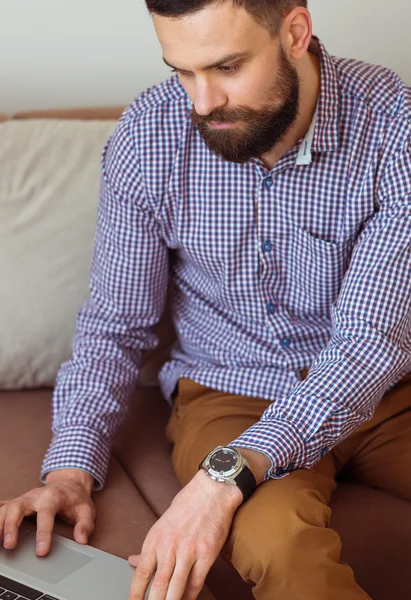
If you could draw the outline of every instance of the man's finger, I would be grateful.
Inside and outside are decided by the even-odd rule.
[[[18,530],[24,516],[24,505],[20,502],[13,502],[7,505],[7,507],[4,522],[4,529],[3,533],[4,537],[4,547],[7,549],[12,549],[16,547],[18,539]]]
[[[187,587],[190,575],[193,568],[193,559],[182,559],[177,557],[177,560],[174,571],[171,578],[168,589],[167,599],[180,600],[183,596]]]
[[[181,596],[181,600],[196,600],[202,589],[205,583],[207,575],[211,568],[213,563],[208,562],[203,559],[199,559],[194,565],[190,572],[184,594]]]
[[[130,590],[129,600],[144,600],[146,591],[157,566],[157,556],[152,550],[149,554],[145,553],[141,558],[134,574]]]
[[[95,525],[95,510],[94,505],[90,504],[84,504],[76,509],[76,523],[73,534],[75,541],[82,544],[86,544],[90,536],[94,529]]]
[[[141,554],[137,555],[133,555],[129,556],[128,560],[131,566],[137,567],[139,562],[141,558]]]
[[[46,509],[39,509],[37,516],[36,546],[36,554],[39,556],[44,556],[49,553],[51,545],[52,533],[54,528],[55,518],[55,510],[48,508]]]
[[[148,596],[149,600],[164,600],[169,597],[168,594],[169,587],[175,567],[176,562],[176,558],[174,554],[169,553],[166,555],[157,555],[157,570],[152,579],[150,591]]]
[[[75,541],[81,544],[87,544],[89,538],[91,534],[94,529],[94,522],[88,519],[84,519],[77,522],[74,528],[73,536]]]
[[[6,513],[7,509],[7,506],[8,505],[4,504],[0,507],[0,539],[1,539],[3,535],[3,531],[5,520]]]

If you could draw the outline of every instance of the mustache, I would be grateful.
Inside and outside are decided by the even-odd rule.
[[[211,121],[216,122],[233,123],[240,120],[243,121],[253,121],[256,117],[256,111],[246,107],[238,107],[234,109],[225,110],[223,109],[217,109],[208,115],[199,115],[193,106],[190,115],[191,119],[194,124],[199,125],[205,124],[211,122]]]

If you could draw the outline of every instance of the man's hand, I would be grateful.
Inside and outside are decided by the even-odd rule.
[[[37,513],[36,552],[37,556],[45,556],[50,550],[52,533],[54,526],[55,515],[59,515],[65,522],[75,526],[74,531],[74,538],[78,543],[86,544],[90,535],[94,528],[95,514],[95,508],[91,498],[91,493],[93,485],[93,477],[86,472],[79,469],[61,469],[49,473],[46,478],[46,484],[42,487],[36,488],[13,500],[0,502],[0,538],[4,535],[4,547],[9,550],[16,547],[18,540],[18,531],[23,518]]]
[[[207,575],[228,536],[235,512],[242,501],[242,494],[238,487],[214,481],[203,471],[199,471],[195,476],[177,495],[169,508],[150,530],[142,547],[142,554],[129,557],[129,562],[136,568],[131,587],[129,600],[143,600],[152,576],[156,570],[150,590],[149,600],[195,600],[203,587]]]

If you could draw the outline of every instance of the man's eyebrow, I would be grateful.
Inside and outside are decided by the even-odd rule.
[[[235,59],[243,58],[249,55],[249,51],[245,51],[247,52],[233,53],[225,56],[214,63],[208,65],[199,70],[209,70],[222,65],[227,62],[231,61]],[[171,64],[163,57],[162,57],[165,64],[170,67],[178,71],[186,71],[186,69],[181,69]]]

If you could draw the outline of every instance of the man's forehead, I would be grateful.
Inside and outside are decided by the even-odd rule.
[[[180,71],[205,71],[219,66],[230,61],[245,59],[258,52],[260,47],[269,41],[268,32],[263,28],[243,9],[233,8],[231,3],[224,3],[220,5],[212,5],[196,13],[179,18],[170,18],[153,15],[153,20],[163,52],[163,60],[167,65]]]
[[[176,17],[161,16],[156,14],[152,15],[156,32],[163,49],[164,56],[169,63],[174,57],[169,54],[191,52],[198,50],[203,50],[217,61],[226,50],[237,51],[246,50],[254,40],[261,36],[265,30],[243,8],[235,7],[230,2],[224,2],[220,4],[212,4],[195,13]]]

